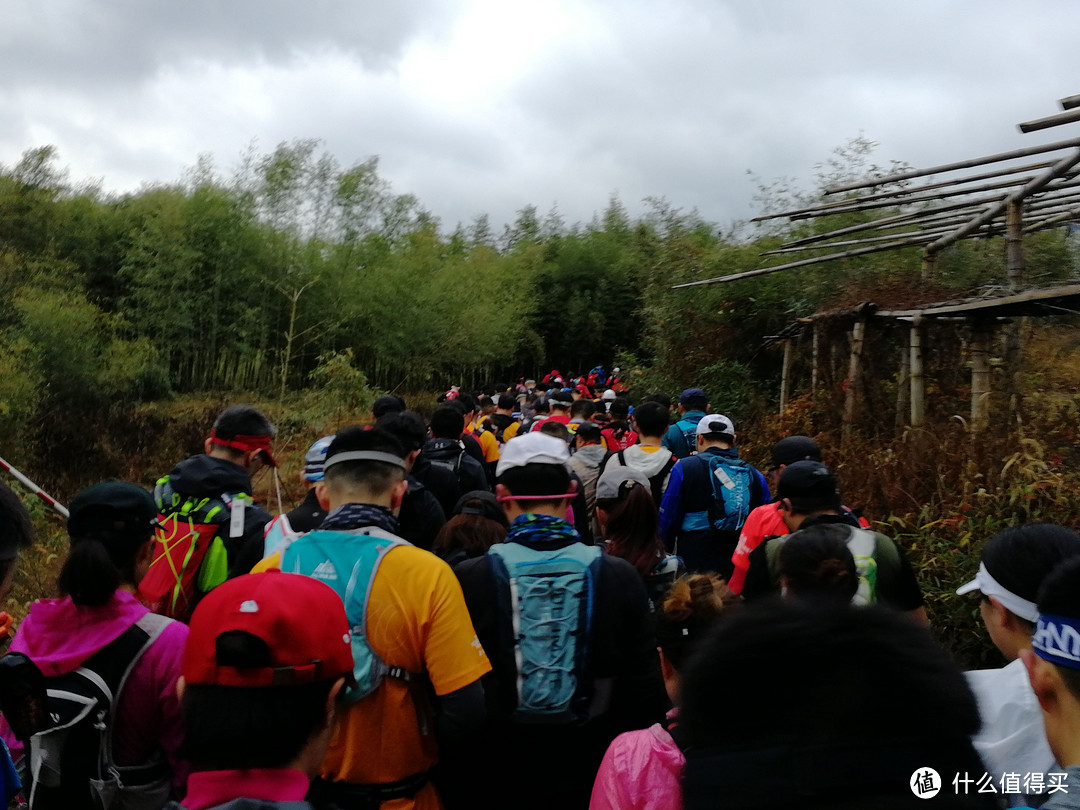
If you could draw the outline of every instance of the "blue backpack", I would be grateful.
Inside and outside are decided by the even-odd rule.
[[[699,455],[700,458],[707,458],[709,476],[712,486],[713,497],[709,512],[710,521],[716,531],[728,532],[740,530],[745,522],[751,509],[752,483],[756,475],[754,468],[747,462],[742,459],[713,454]]]
[[[675,456],[686,457],[696,455],[697,437],[697,423],[686,419],[681,419],[674,424],[679,430],[685,445],[685,453],[682,454],[676,453]]]
[[[355,685],[349,687],[345,694],[346,702],[353,703],[374,692],[385,677],[390,676],[409,682],[416,676],[401,668],[388,666],[369,644],[366,631],[367,608],[373,582],[381,562],[387,553],[398,546],[410,545],[407,541],[375,527],[366,527],[355,532],[316,530],[300,537],[290,544],[282,554],[281,571],[306,575],[324,582],[335,590],[343,600],[350,624],[351,642],[354,664]]]
[[[592,690],[590,659],[596,586],[602,553],[599,547],[576,543],[556,550],[538,550],[519,543],[509,542],[491,546],[488,555],[498,585],[497,592],[502,637],[513,638],[517,668],[517,705],[512,718],[523,723],[546,724],[579,723],[589,719]]]

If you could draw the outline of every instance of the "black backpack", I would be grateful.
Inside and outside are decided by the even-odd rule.
[[[46,679],[46,709],[50,726],[30,737],[22,763],[24,785],[31,810],[110,810],[114,808],[161,808],[168,799],[171,779],[170,770],[163,756],[141,766],[121,768],[114,763],[112,735],[116,717],[117,698],[136,663],[172,620],[149,612],[112,642],[95,653],[74,671]]]

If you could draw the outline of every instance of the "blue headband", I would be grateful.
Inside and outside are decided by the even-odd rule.
[[[1080,619],[1039,613],[1037,624],[1032,641],[1032,647],[1038,656],[1049,662],[1073,669],[1080,669]]]

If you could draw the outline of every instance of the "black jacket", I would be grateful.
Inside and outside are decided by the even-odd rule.
[[[428,551],[432,549],[435,537],[446,521],[445,514],[436,497],[426,487],[410,474],[406,476],[408,487],[398,515],[398,535],[418,547]]]
[[[175,466],[169,475],[159,480],[155,490],[155,499],[161,512],[168,515],[187,500],[220,499],[222,495],[250,494],[252,487],[250,477],[244,468],[230,461],[203,454],[186,459]],[[263,528],[272,517],[262,506],[252,505],[245,509],[243,532],[240,537],[230,538],[228,519],[218,533],[226,549],[228,561],[228,574],[230,578],[250,572],[251,568],[262,559],[264,544]]]
[[[607,746],[617,734],[661,721],[667,705],[660,671],[648,599],[641,577],[627,561],[606,554],[602,559],[594,608],[592,669],[598,692],[610,687],[611,701],[608,711],[582,725],[526,725],[515,723],[510,716],[516,705],[516,669],[513,647],[500,639],[494,576],[487,555],[460,562],[455,568],[479,639],[494,668],[483,680],[488,703],[488,722],[481,740],[473,750],[484,752],[486,775],[473,796],[473,808],[506,807],[507,796],[515,796],[514,807],[587,807],[593,779]],[[519,788],[523,783],[530,786],[527,797]],[[551,548],[565,546],[567,541],[554,541]]]
[[[303,502],[295,509],[286,514],[290,527],[297,532],[308,532],[317,529],[327,514],[318,501],[313,487],[308,490]]]
[[[462,494],[476,490],[490,490],[489,483],[485,472],[484,465],[466,452],[461,442],[445,438],[435,438],[427,441],[422,448],[421,458],[451,471],[456,477]],[[448,508],[444,506],[447,516],[451,516],[453,508],[456,503],[456,499]]]

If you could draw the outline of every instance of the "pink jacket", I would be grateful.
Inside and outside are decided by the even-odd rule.
[[[171,622],[137,662],[119,697],[114,735],[114,752],[117,765],[138,765],[147,762],[155,751],[163,749],[172,767],[174,787],[184,785],[189,767],[177,757],[184,734],[175,684],[182,670],[183,651],[189,628],[180,622]],[[10,647],[10,651],[26,653],[48,678],[75,670],[94,653],[114,640],[149,611],[130,593],[118,590],[109,602],[99,607],[77,606],[68,598],[38,600],[21,623]],[[0,720],[0,733],[16,761],[23,755],[23,745],[12,736],[7,723]]]
[[[680,778],[685,758],[667,730],[661,724],[654,724],[651,728],[627,732],[616,737],[607,750],[596,776],[589,806],[590,810],[682,810]]]

